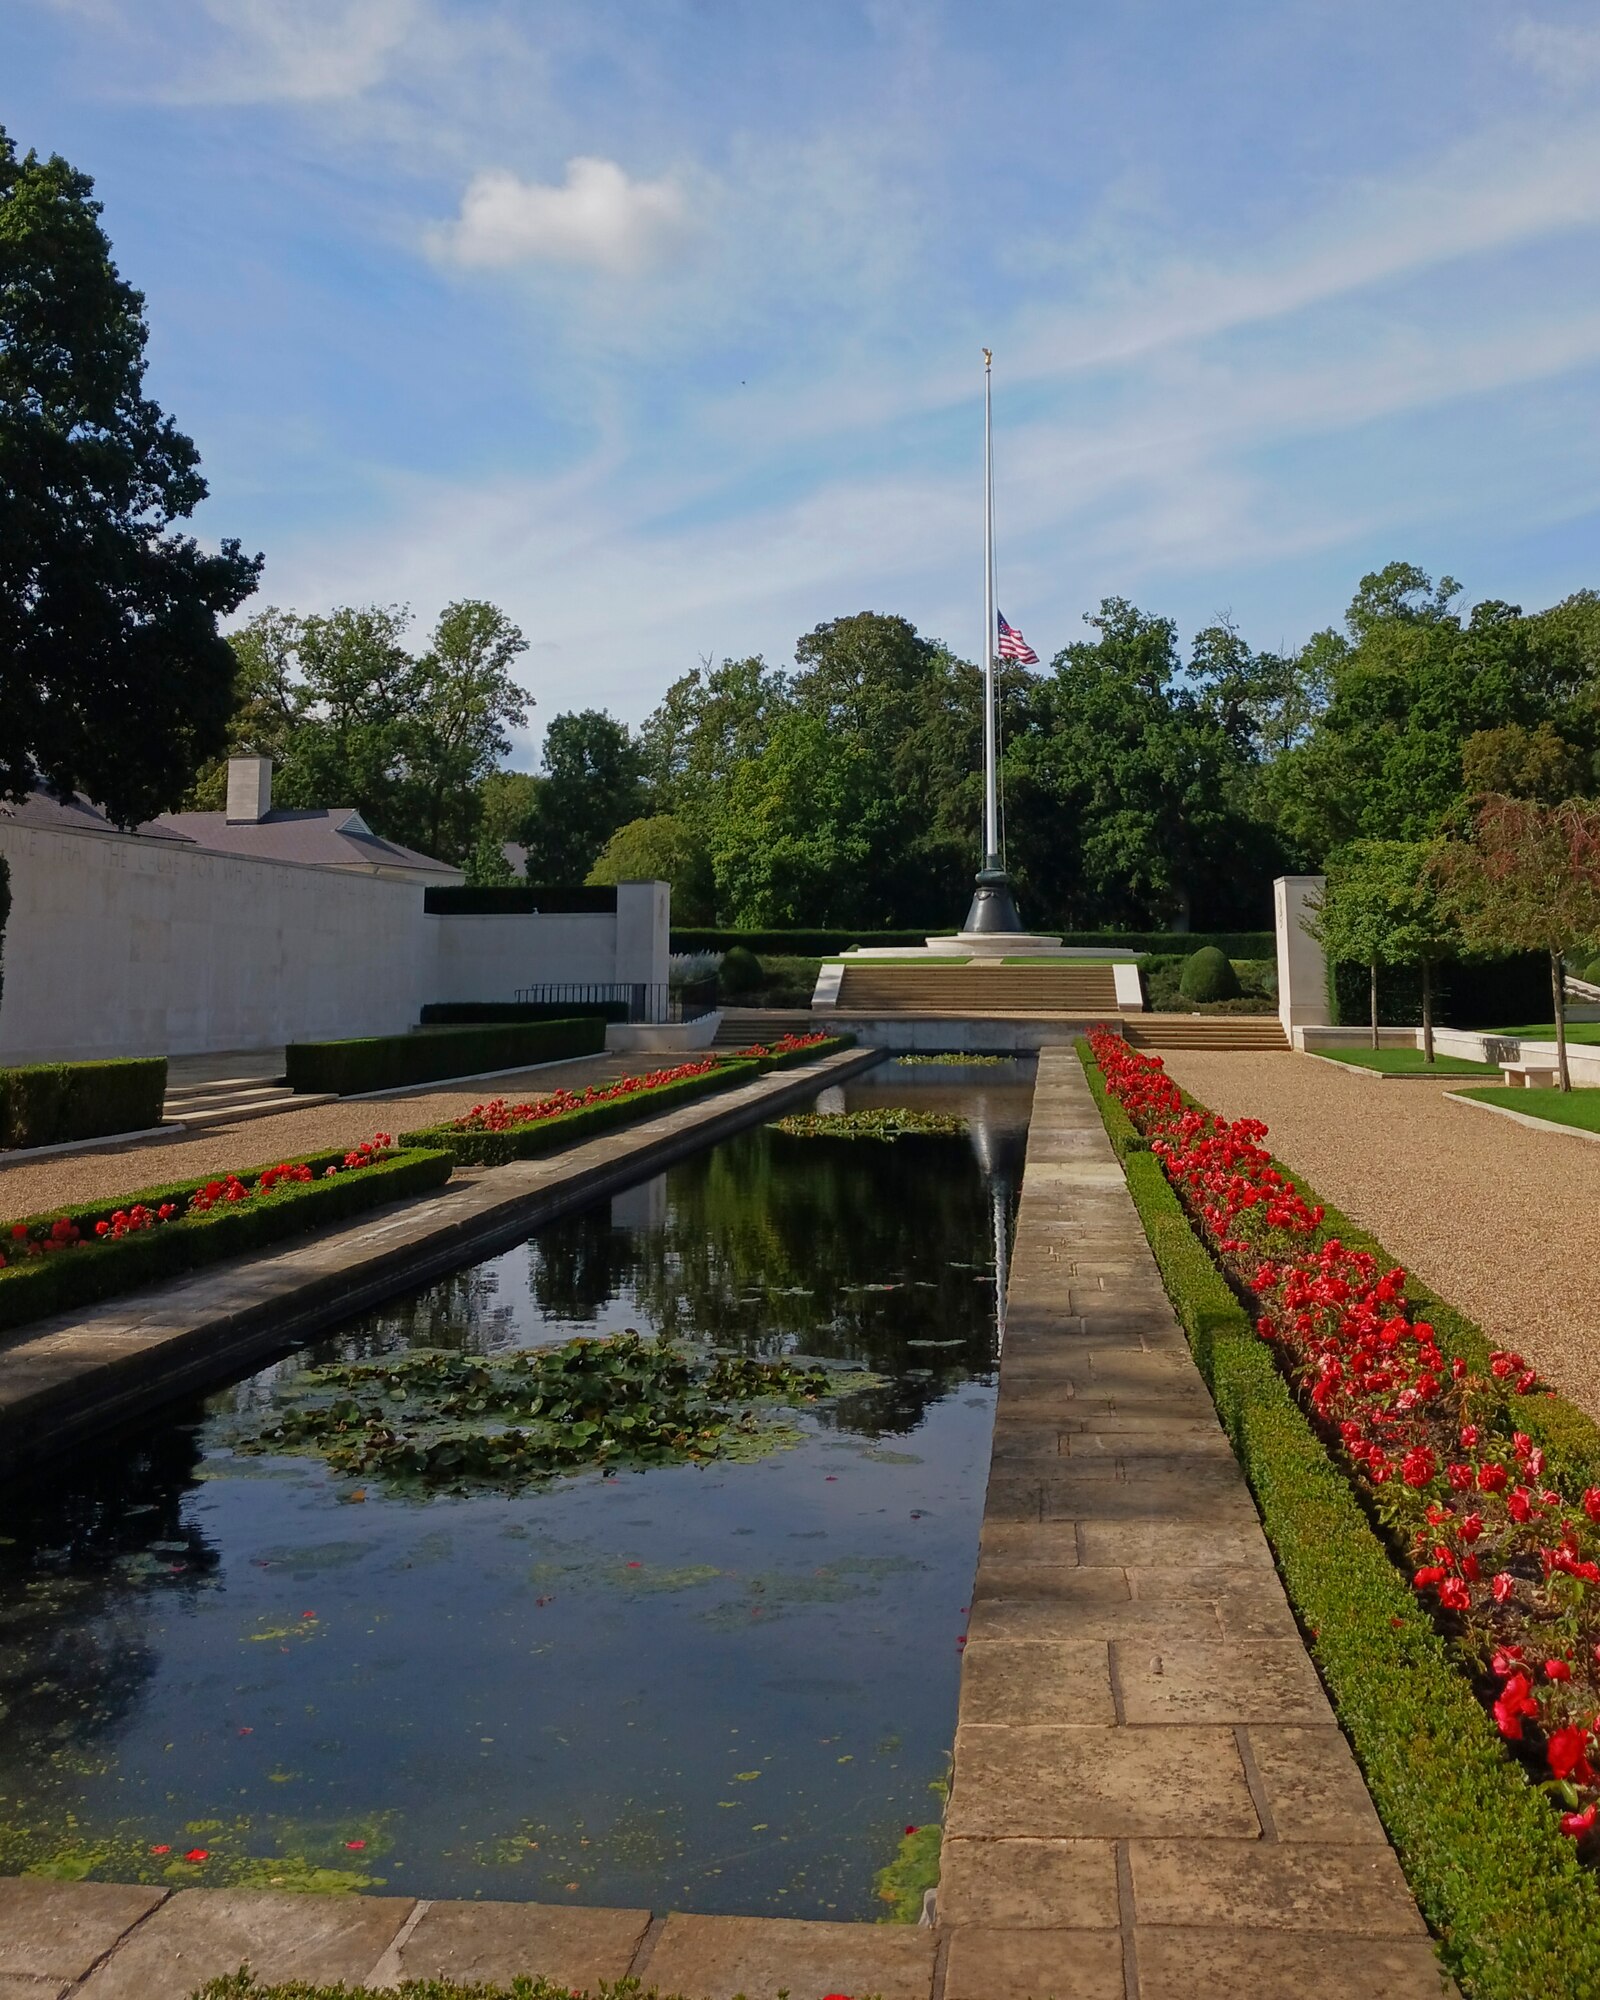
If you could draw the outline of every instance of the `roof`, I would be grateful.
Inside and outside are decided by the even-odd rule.
[[[319,809],[274,809],[257,821],[230,820],[223,811],[167,813],[138,831],[158,836],[175,834],[211,851],[300,864],[417,873],[448,882],[460,879],[460,869],[374,834],[354,807]]]
[[[139,837],[251,858],[392,874],[414,875],[442,883],[459,882],[460,869],[372,833],[355,807],[323,809],[274,809],[258,821],[230,821],[224,812],[202,811],[165,814],[132,830]],[[121,833],[100,809],[84,799],[62,800],[41,788],[20,802],[0,801],[0,819],[46,829],[105,834]]]

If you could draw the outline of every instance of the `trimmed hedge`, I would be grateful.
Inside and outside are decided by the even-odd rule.
[[[329,1092],[345,1095],[504,1070],[603,1052],[606,1026],[600,1018],[573,1019],[569,1011],[557,1021],[443,1029],[401,1035],[291,1044],[286,1051],[286,1078],[296,1092]]]
[[[1485,1709],[1304,1414],[1245,1311],[1192,1228],[1156,1157],[1146,1152],[1123,1155],[1127,1183],[1167,1289],[1256,1500],[1291,1602],[1423,1913],[1442,1941],[1446,1961],[1474,2000],[1575,1999],[1600,1992],[1600,1885],[1578,1862],[1549,1805],[1503,1746]],[[1078,1048],[1092,1087],[1099,1076],[1085,1041]]]
[[[220,1205],[194,1218],[8,1265],[0,1273],[0,1327],[13,1327],[52,1313],[81,1307],[147,1284],[176,1278],[194,1269],[247,1253],[291,1235],[328,1227],[378,1204],[442,1186],[450,1177],[454,1163],[445,1151],[408,1149],[378,1164],[325,1179],[321,1169],[344,1160],[346,1148],[306,1157],[316,1176],[311,1182],[285,1182],[239,1206]],[[112,1201],[76,1205],[17,1220],[29,1226],[46,1225],[64,1216],[92,1236],[94,1223],[139,1202],[150,1208],[193,1193],[221,1176],[211,1175],[135,1192]],[[265,1169],[256,1167],[241,1177],[249,1179]],[[0,1231],[0,1247],[11,1247]]]
[[[914,929],[873,931],[856,929],[741,930],[711,927],[671,929],[671,950],[684,952],[727,950],[739,945],[755,953],[807,957],[830,957],[854,945],[877,947],[920,947],[930,936],[954,937],[954,930]],[[1067,946],[1117,949],[1135,953],[1170,952],[1186,954],[1205,946],[1216,946],[1230,958],[1259,959],[1275,956],[1275,934],[1271,931],[1225,933],[1111,932],[1058,932],[1048,925],[1040,927],[1043,935],[1060,936]]]
[[[757,1058],[742,1058],[737,1050],[722,1058],[725,1062],[742,1061],[763,1073],[779,1069],[791,1068],[856,1045],[857,1038],[853,1032],[828,1037],[823,1041],[804,1048],[787,1051],[777,1055]]]
[[[609,1023],[626,1023],[629,1012],[628,1002],[619,1000],[583,1002],[428,1003],[421,1008],[420,1022],[425,1027],[446,1026],[493,1025],[579,1019],[599,1019]]]
[[[493,1166],[540,1155],[565,1144],[578,1142],[612,1127],[637,1121],[688,1100],[752,1079],[761,1073],[761,1064],[728,1060],[712,1070],[643,1092],[586,1106],[573,1111],[500,1132],[458,1131],[447,1125],[420,1129],[400,1136],[402,1145],[445,1149],[457,1164]]]
[[[517,884],[504,886],[440,886],[425,888],[424,907],[425,914],[510,916],[536,914],[614,914],[617,908],[616,886],[552,885]]]
[[[0,1148],[44,1146],[145,1129],[161,1124],[168,1066],[164,1057],[39,1064],[0,1069]]]
[[[1542,953],[1524,953],[1491,960],[1446,960],[1435,973],[1434,1015],[1436,1024],[1466,1029],[1492,1028],[1510,1022],[1538,1020],[1549,1015],[1551,998],[1549,962]],[[1338,960],[1330,963],[1328,981],[1331,1024],[1366,1027],[1370,1021],[1369,971],[1366,966]],[[1418,967],[1379,968],[1379,1026],[1416,1026],[1421,1024],[1421,973]]]

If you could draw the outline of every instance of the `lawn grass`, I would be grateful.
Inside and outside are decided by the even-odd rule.
[[[1368,1049],[1318,1049],[1310,1052],[1323,1058],[1388,1075],[1429,1075],[1452,1074],[1499,1075],[1498,1065],[1438,1054],[1432,1066],[1427,1063],[1421,1050],[1406,1048],[1381,1048],[1375,1051]]]
[[[1557,1125],[1600,1133],[1600,1088],[1576,1089],[1566,1094],[1553,1087],[1531,1088],[1496,1086],[1460,1091],[1460,1095]]]
[[[1555,1043],[1556,1031],[1553,1022],[1536,1025],[1493,1029],[1482,1031],[1493,1036]],[[1569,1043],[1587,1045],[1600,1045],[1600,1022],[1569,1022],[1566,1027],[1566,1037]]]

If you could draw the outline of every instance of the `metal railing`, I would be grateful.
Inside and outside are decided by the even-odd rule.
[[[661,1025],[693,1021],[714,1011],[718,1002],[715,981],[684,987],[647,983],[542,983],[515,990],[518,1004],[560,1007],[603,1007],[611,1019],[632,1024]]]

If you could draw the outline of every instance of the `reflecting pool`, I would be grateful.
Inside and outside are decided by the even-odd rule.
[[[905,1104],[959,1112],[968,1134],[876,1143],[746,1132],[425,1292],[400,1299],[122,1444],[91,1446],[0,1494],[0,1874],[28,1867],[122,1879],[336,1888],[862,1919],[882,1914],[872,1883],[907,1827],[935,1818],[950,1742],[992,1422],[997,1282],[1021,1171],[1032,1066],[881,1068],[816,1100],[822,1110]],[[799,1434],[789,1446],[743,1461],[570,1476],[518,1492],[405,1493],[334,1472],[319,1457],[235,1455],[229,1439],[291,1398],[308,1367],[425,1348],[489,1355],[629,1329],[760,1357],[805,1356],[871,1371],[871,1384],[781,1415]]]

